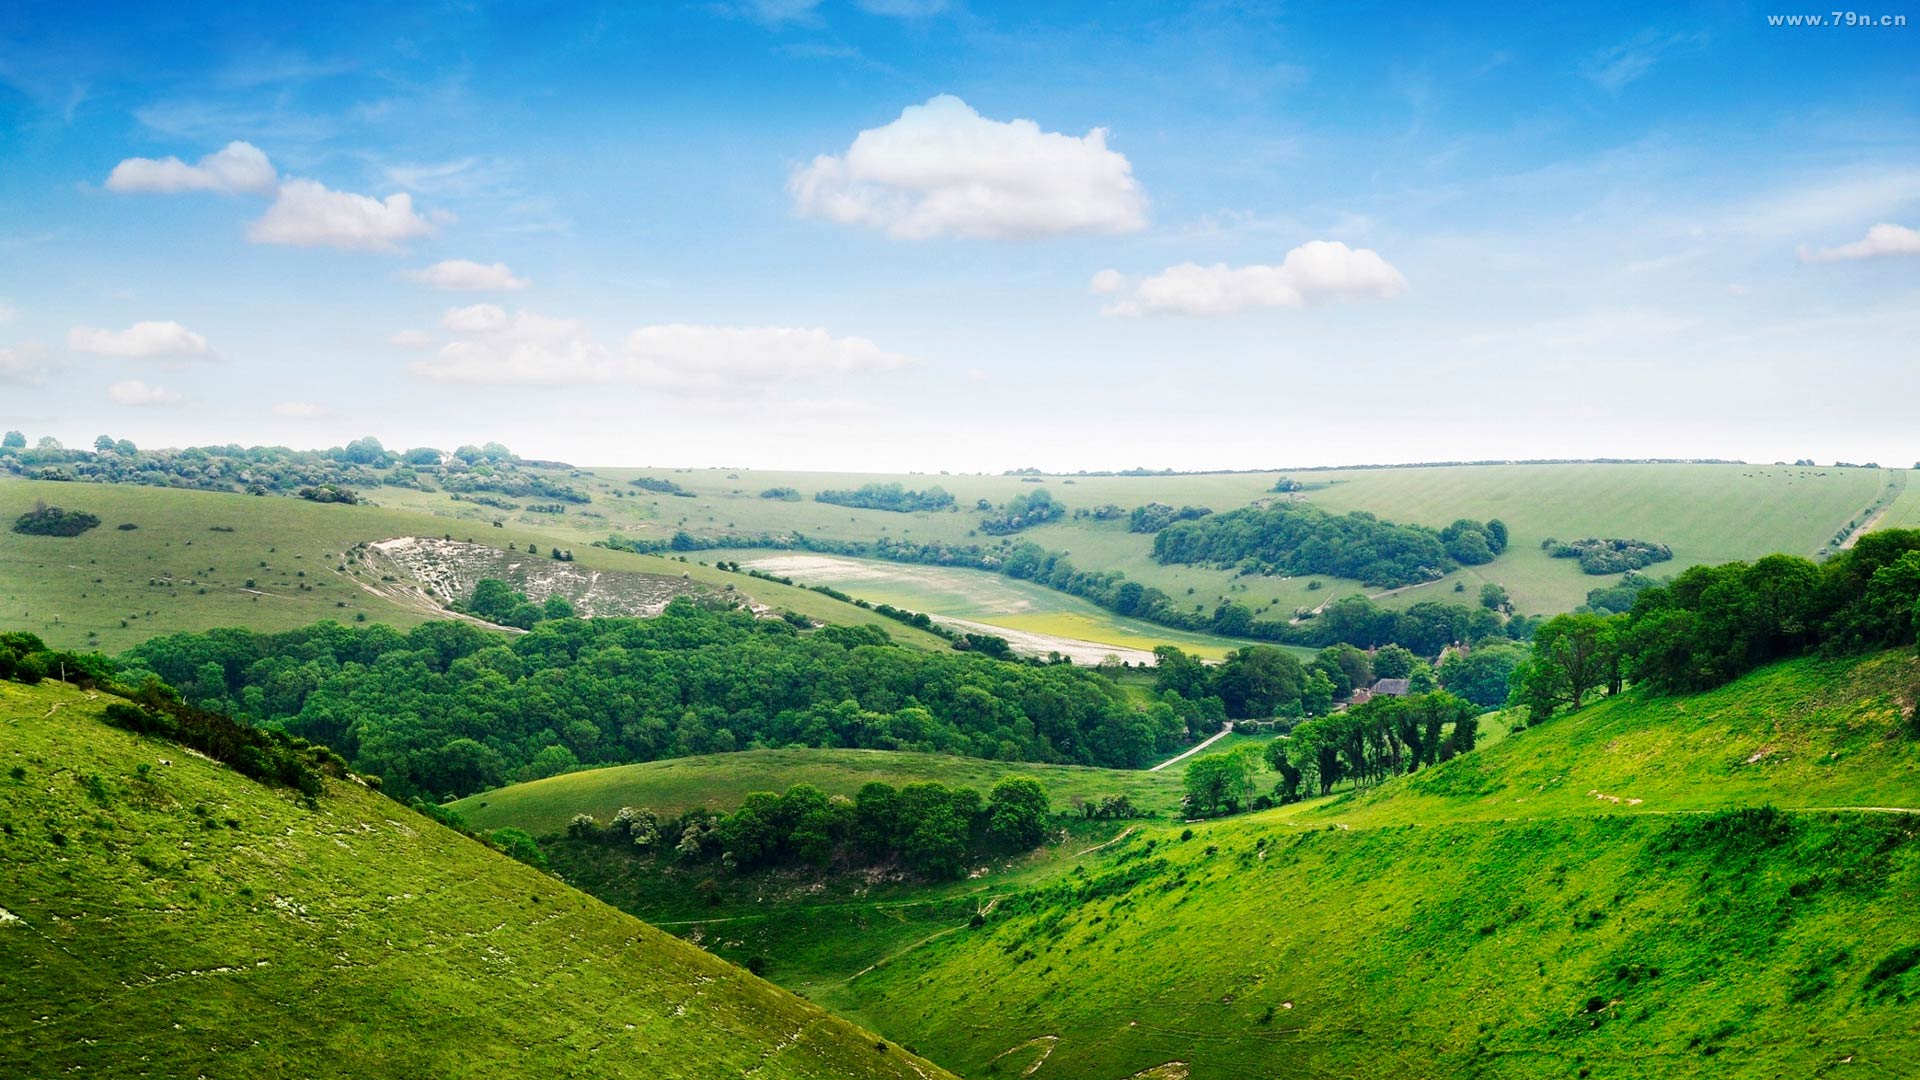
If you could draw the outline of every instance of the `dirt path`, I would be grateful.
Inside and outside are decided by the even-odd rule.
[[[1876,529],[1892,508],[1892,503],[1881,509],[1845,538],[1839,546],[1841,550],[1852,549],[1862,536]]]
[[[1204,750],[1232,732],[1231,724],[1223,725],[1221,730],[1207,739],[1182,753],[1150,768],[1147,772],[1156,772],[1175,764]]]

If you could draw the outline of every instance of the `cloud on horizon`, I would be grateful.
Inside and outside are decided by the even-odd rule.
[[[1280,265],[1255,264],[1239,267],[1183,263],[1136,281],[1114,269],[1103,270],[1092,277],[1089,287],[1096,294],[1118,297],[1102,309],[1102,315],[1126,317],[1152,315],[1220,316],[1258,309],[1296,309],[1333,303],[1394,299],[1406,291],[1407,282],[1401,273],[1372,249],[1352,249],[1340,241],[1308,241],[1288,252]]]

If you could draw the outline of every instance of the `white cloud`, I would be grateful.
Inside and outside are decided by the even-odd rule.
[[[636,329],[626,340],[628,360],[645,380],[684,386],[702,385],[721,388],[738,383],[751,384],[836,377],[898,369],[914,362],[909,357],[882,350],[870,340],[859,337],[834,337],[821,328],[744,328],[681,324],[667,324]]]
[[[438,382],[489,385],[528,385],[635,384],[663,390],[737,392],[740,388],[825,380],[895,369],[913,363],[910,358],[883,350],[863,337],[836,337],[821,328],[751,328],[680,324],[648,326],[631,331],[621,348],[609,347],[594,339],[580,322],[518,311],[510,315],[491,304],[449,311],[447,325],[469,336],[443,346],[433,357],[414,362],[414,373]]]
[[[1871,226],[1862,240],[1834,247],[1822,249],[1799,248],[1798,257],[1802,262],[1820,262],[1867,259],[1891,256],[1920,255],[1920,230],[1888,223]]]
[[[310,419],[326,416],[328,411],[320,405],[306,402],[282,402],[272,406],[270,410],[274,416],[292,419]]]
[[[104,185],[110,190],[124,192],[178,193],[192,191],[212,191],[227,194],[247,193],[268,194],[275,190],[278,180],[275,169],[263,152],[245,141],[233,141],[221,150],[202,157],[196,164],[190,165],[173,156],[161,159],[131,158],[123,160],[114,169]]]
[[[1122,297],[1103,308],[1103,314],[1117,316],[1170,314],[1193,315],[1220,315],[1261,308],[1301,308],[1337,302],[1392,299],[1405,291],[1407,283],[1399,271],[1370,249],[1352,249],[1337,241],[1310,241],[1289,251],[1281,265],[1205,266],[1184,262],[1132,284],[1116,271],[1101,271],[1090,284],[1095,292]]]
[[[455,332],[470,333],[481,333],[505,330],[509,325],[509,317],[505,309],[497,305],[484,303],[466,307],[449,309],[442,315],[441,322],[444,327]]]
[[[263,217],[249,225],[247,236],[253,242],[309,247],[328,246],[346,249],[389,252],[399,250],[399,242],[431,234],[434,226],[414,212],[410,195],[398,192],[382,200],[360,194],[332,191],[316,181],[292,178],[280,186],[277,198]]]
[[[0,349],[0,385],[15,385],[38,386],[44,383],[53,366],[49,351],[37,344],[27,344],[20,346]]]
[[[207,357],[213,356],[205,337],[188,329],[179,323],[170,321],[139,321],[123,331],[77,326],[70,329],[67,339],[68,347],[75,351],[99,355],[133,359]]]
[[[392,334],[389,338],[390,343],[403,348],[414,349],[422,349],[430,346],[433,342],[433,338],[425,332],[412,329],[403,329]]]
[[[139,380],[129,380],[112,384],[107,391],[109,399],[115,404],[128,407],[167,407],[180,404],[185,400],[179,393],[163,388],[149,385]]]
[[[1016,239],[1078,233],[1110,234],[1137,231],[1145,226],[1146,199],[1124,156],[1107,148],[1105,129],[1096,128],[1081,137],[1042,131],[1033,120],[994,121],[983,117],[955,96],[943,95],[907,109],[891,124],[861,132],[843,155],[822,155],[792,174],[788,188],[800,213],[841,223],[879,228],[898,238],[919,239],[943,235]]]
[[[527,289],[531,283],[527,279],[514,276],[506,264],[499,262],[484,264],[462,259],[453,259],[440,262],[426,268],[410,272],[406,275],[412,280],[443,291],[515,291]]]

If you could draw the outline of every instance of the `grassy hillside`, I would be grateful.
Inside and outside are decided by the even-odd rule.
[[[0,686],[0,1013],[5,1014],[7,1075],[301,1076],[378,1077],[532,1075],[602,1076],[929,1077],[945,1074],[821,1010],[351,783],[332,782],[312,809],[171,744],[135,738],[93,718],[102,704],[68,688]]]
[[[1466,757],[1370,790],[1194,826],[1149,824],[1064,839],[1030,858],[965,882],[925,887],[739,877],[699,894],[691,878],[650,879],[581,857],[569,871],[627,908],[657,916],[725,956],[761,959],[770,976],[969,1075],[1014,1075],[1046,1054],[1037,1078],[1109,1080],[1180,1061],[1193,1077],[1380,1075],[1503,1077],[1774,1076],[1819,1074],[1847,1062],[1849,1075],[1901,1076],[1920,1042],[1920,816],[1920,745],[1905,729],[1920,685],[1920,661],[1906,650],[1859,661],[1799,660],[1765,669],[1717,691],[1683,699],[1631,693],[1497,741]]]
[[[1690,699],[1627,698],[1555,720],[1487,750],[1356,797],[1198,827],[1191,840],[1157,829],[1093,856],[1085,874],[1005,902],[985,928],[948,935],[850,982],[844,1006],[888,1023],[963,1072],[987,1068],[996,1050],[1045,1033],[1059,1036],[1043,1075],[1106,1077],[1181,1059],[1196,1077],[1406,1072],[1417,1075],[1555,1076],[1811,1075],[1847,1059],[1860,1075],[1899,1075],[1920,1044],[1920,921],[1909,900],[1920,883],[1920,823],[1907,813],[1805,809],[1844,806],[1920,807],[1920,752],[1901,728],[1920,666],[1906,653],[1855,664],[1803,660],[1766,670],[1720,691]],[[986,1022],[985,986],[1009,1023]]]
[[[120,648],[149,636],[141,622],[164,618],[171,629],[240,624],[276,630],[344,614],[407,625],[432,614],[320,574],[317,566],[357,542],[414,534],[571,549],[586,568],[672,575],[722,590],[729,581],[755,600],[833,622],[873,621],[821,595],[724,574],[702,565],[723,558],[762,562],[804,585],[829,584],[867,600],[988,624],[1011,634],[1140,650],[1165,641],[1215,656],[1239,643],[1123,619],[1062,593],[982,572],[835,559],[785,566],[772,551],[702,551],[682,563],[590,548],[610,534],[665,541],[681,530],[712,539],[798,531],[827,540],[918,539],[980,544],[978,499],[997,505],[1043,488],[1068,508],[1134,507],[1153,502],[1230,510],[1269,496],[1278,473],[1119,477],[897,476],[704,469],[604,469],[546,472],[594,499],[558,515],[481,505],[446,493],[380,486],[364,493],[379,506],[320,506],[289,498],[0,479],[0,513],[7,521],[39,499],[93,509],[104,525],[74,541],[0,533],[0,613],[60,644]],[[1377,469],[1295,473],[1306,499],[1331,511],[1365,510],[1388,520],[1442,526],[1457,518],[1501,517],[1511,527],[1512,547],[1492,564],[1463,569],[1438,582],[1388,594],[1339,579],[1241,577],[1229,570],[1153,563],[1152,536],[1127,532],[1125,520],[1065,519],[1016,534],[1070,555],[1081,568],[1118,570],[1202,610],[1232,599],[1271,619],[1352,592],[1372,592],[1389,607],[1436,599],[1470,602],[1485,581],[1505,585],[1522,613],[1568,611],[1613,578],[1592,576],[1539,550],[1544,538],[1629,537],[1667,543],[1676,557],[1654,573],[1780,551],[1812,555],[1883,499],[1890,501],[1882,526],[1911,523],[1920,494],[1893,491],[1903,471],[1765,466],[1589,464]],[[873,482],[943,487],[955,496],[955,509],[905,514],[813,502],[815,492]],[[634,488],[638,476],[670,481],[690,494],[680,497]],[[933,636],[888,627],[920,647],[939,647]],[[777,487],[797,490],[797,501],[760,497]]]
[[[412,602],[338,570],[342,554],[355,544],[402,536],[446,536],[488,544],[571,548],[582,568],[683,579],[718,595],[729,586],[758,603],[799,612],[822,622],[883,625],[895,639],[920,648],[946,648],[942,640],[814,592],[670,560],[588,547],[574,530],[517,524],[510,530],[418,509],[320,504],[298,499],[121,485],[29,481],[0,477],[0,525],[8,525],[37,501],[91,512],[103,520],[99,527],[72,538],[21,535],[0,527],[0,620],[33,631],[54,645],[117,651],[159,634],[238,625],[264,631],[293,629],[322,619],[365,620],[405,627],[445,615],[428,603]],[[472,509],[439,496],[444,506]]]
[[[812,784],[831,794],[853,795],[863,784],[877,780],[899,786],[925,779],[986,792],[1008,775],[1029,775],[1041,781],[1056,807],[1069,809],[1073,799],[1126,794],[1136,806],[1158,815],[1170,814],[1179,804],[1182,789],[1179,771],[1150,772],[1074,766],[999,762],[932,754],[874,750],[772,749],[664,760],[576,772],[497,789],[449,804],[475,826],[488,829],[514,825],[538,836],[560,831],[576,813],[590,813],[604,823],[624,805],[675,814],[696,807],[730,811],[753,791],[783,791],[793,784]]]

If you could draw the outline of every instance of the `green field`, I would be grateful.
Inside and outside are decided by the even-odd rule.
[[[947,1075],[816,1007],[350,782],[331,781],[313,808],[172,744],[137,738],[96,720],[102,701],[67,688],[0,683],[0,824],[0,1012],[5,1013],[5,1075],[400,1077],[440,1076],[769,1077],[932,1077]]]
[[[93,512],[102,526],[73,538],[30,536],[0,529],[0,622],[33,631],[54,645],[117,651],[159,634],[238,625],[264,631],[292,629],[324,619],[373,621],[404,627],[445,615],[431,605],[397,602],[338,569],[342,553],[355,544],[400,536],[445,536],[482,543],[572,547],[579,565],[589,569],[690,579],[717,596],[729,586],[758,603],[799,612],[822,622],[883,625],[896,640],[921,648],[946,649],[945,641],[814,592],[662,558],[589,547],[570,530],[494,529],[486,523],[436,516],[425,509],[320,504],[298,499],[124,485],[43,482],[0,478],[0,521],[9,523],[37,501]],[[441,498],[442,506],[473,509]]]
[[[1138,477],[1046,477],[1037,485],[1019,477],[833,474],[709,470],[595,470],[600,477],[623,479],[642,474],[673,480],[697,497],[625,499],[606,512],[632,534],[664,538],[679,528],[706,537],[796,530],[825,539],[873,539],[884,535],[978,543],[976,498],[998,503],[1041,486],[1071,509],[1111,504],[1128,510],[1151,501],[1230,510],[1265,497],[1281,474],[1302,480],[1307,500],[1336,512],[1365,510],[1387,520],[1441,527],[1460,517],[1505,519],[1514,538],[1508,552],[1492,564],[1464,569],[1437,582],[1381,597],[1382,603],[1401,606],[1427,599],[1454,599],[1457,581],[1473,596],[1484,581],[1505,584],[1523,613],[1568,611],[1610,578],[1585,575],[1569,560],[1553,560],[1540,550],[1541,539],[1597,536],[1647,539],[1670,545],[1676,557],[1654,573],[1784,551],[1812,557],[1888,488],[1900,470],[1778,466],[1599,463],[1398,468]],[[1310,591],[1307,579],[1243,578],[1224,570],[1153,563],[1151,536],[1129,533],[1123,520],[1066,519],[1017,534],[1053,550],[1069,551],[1078,565],[1113,570],[1204,606],[1235,599],[1272,618],[1350,592],[1381,592],[1332,578]],[[940,581],[863,569],[841,574],[840,587],[865,598],[1042,633],[1129,645],[1116,629],[1124,621],[1082,611],[1069,596],[1026,609],[1031,597],[1003,592],[998,582]],[[955,495],[959,510],[902,514],[810,502],[814,491],[896,481],[914,489],[937,484]],[[1920,495],[1907,491],[1882,526],[1920,519]],[[792,486],[804,495],[800,502],[759,499],[759,490]],[[723,558],[769,558],[764,552],[728,552]],[[1167,630],[1147,631],[1175,641]]]
[[[773,749],[663,760],[570,773],[489,791],[449,804],[475,826],[488,829],[511,825],[541,836],[559,832],[576,813],[588,813],[605,823],[624,805],[676,814],[695,807],[730,811],[751,791],[783,791],[792,784],[813,784],[829,794],[853,795],[866,782],[880,781],[898,785],[925,780],[986,791],[1007,775],[1026,775],[1041,780],[1057,808],[1070,809],[1074,801],[1124,793],[1141,809],[1163,817],[1177,809],[1182,791],[1177,769],[1155,773],[1076,766],[997,762],[932,754],[874,750]]]
[[[395,604],[326,572],[351,544],[403,535],[450,536],[486,544],[569,548],[589,568],[680,576],[721,589],[730,582],[755,600],[833,622],[876,621],[817,594],[719,573],[707,565],[724,559],[765,565],[803,585],[831,585],[862,599],[994,627],[1032,652],[1056,646],[1092,663],[1107,645],[1130,659],[1162,642],[1216,658],[1242,642],[1128,620],[1051,589],[978,571],[730,548],[692,553],[684,564],[590,547],[611,534],[664,541],[680,530],[711,538],[801,532],[827,540],[873,540],[887,536],[981,544],[975,500],[997,503],[1043,487],[1070,508],[1203,505],[1223,512],[1266,497],[1279,473],[1112,477],[900,476],[753,471],[606,468],[547,474],[589,492],[594,501],[557,515],[491,508],[440,493],[384,486],[366,493],[378,506],[345,507],[169,489],[0,480],[0,514],[10,519],[39,499],[94,509],[104,526],[74,540],[0,534],[0,613],[62,644],[120,648],[152,635],[144,621],[182,630],[235,624],[274,629],[357,615],[406,626],[434,612]],[[1442,526],[1457,518],[1501,517],[1510,527],[1513,545],[1494,563],[1461,570],[1438,582],[1388,593],[1337,579],[1243,577],[1227,570],[1153,563],[1151,536],[1126,532],[1124,520],[1067,519],[1018,533],[1089,568],[1117,570],[1204,610],[1230,599],[1271,620],[1352,592],[1370,592],[1389,607],[1436,599],[1469,602],[1484,581],[1503,584],[1522,613],[1568,611],[1611,577],[1594,577],[1539,550],[1542,539],[1612,536],[1666,542],[1676,555],[1653,573],[1782,551],[1813,556],[1905,479],[1903,470],[1723,465],[1566,464],[1373,469],[1297,473],[1309,501],[1336,512],[1366,510],[1388,520]],[[871,482],[945,487],[958,501],[949,512],[903,514],[816,503],[814,492]],[[1893,496],[1879,527],[1920,524],[1920,489]],[[682,499],[633,488],[626,481],[639,474],[670,480],[694,494]],[[893,625],[889,632],[920,647],[942,647],[937,638]],[[773,487],[794,487],[803,497],[793,502],[758,497]],[[265,583],[249,594],[240,589],[249,576]]]
[[[1812,1075],[1848,1060],[1851,1075],[1900,1076],[1920,1042],[1920,925],[1920,830],[1904,807],[1920,810],[1920,745],[1903,728],[1920,681],[1920,660],[1905,650],[1862,661],[1797,660],[1762,670],[1725,688],[1686,699],[1630,693],[1488,744],[1471,755],[1375,788],[1192,827],[1097,824],[973,880],[929,886],[724,874],[701,900],[698,870],[635,875],[631,862],[561,846],[557,857],[569,878],[728,957],[761,961],[770,976],[969,1075],[1019,1074],[1009,1061],[1050,1048],[1040,1077],[1112,1080],[1178,1060],[1200,1077],[1354,1075],[1639,1077]]]

